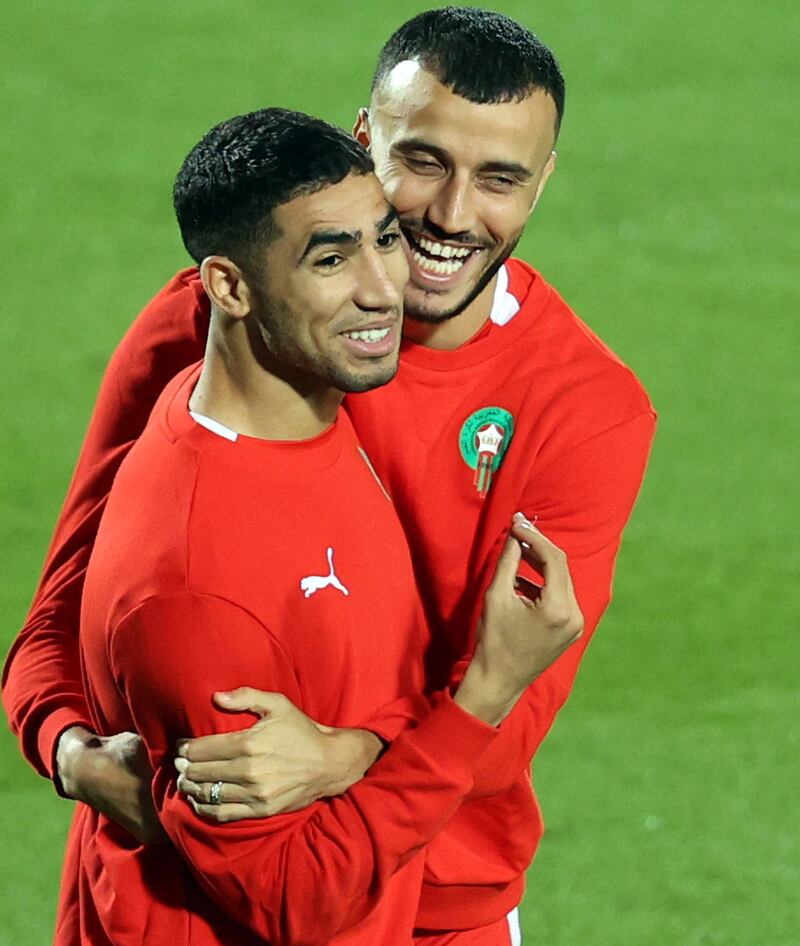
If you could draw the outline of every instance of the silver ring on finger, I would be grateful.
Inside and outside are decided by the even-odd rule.
[[[221,779],[212,784],[209,793],[209,803],[214,806],[221,804],[221,790],[224,783]]]

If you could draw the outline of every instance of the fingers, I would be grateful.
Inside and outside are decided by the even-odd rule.
[[[228,823],[256,817],[255,813],[249,805],[237,803],[225,803],[217,805],[211,805],[198,802],[190,796],[189,802],[196,813],[210,820],[220,823]]]
[[[251,687],[241,687],[234,690],[215,693],[213,698],[216,705],[230,711],[248,711],[263,716],[270,715],[286,708],[288,701],[284,694],[257,690]]]
[[[566,554],[520,513],[516,513],[513,519],[511,533],[519,542],[524,543],[521,552],[523,558],[544,576],[546,589],[563,592],[571,587],[571,583]]]
[[[247,758],[238,758],[231,760],[222,760],[190,762],[185,758],[179,757],[174,760],[174,764],[179,773],[193,783],[199,783],[220,781],[246,785],[256,780],[256,773],[251,760]]]
[[[515,579],[515,592],[521,597],[532,603],[537,601],[541,597],[542,588],[543,587],[518,574]]]
[[[549,539],[521,513],[515,513],[511,533],[523,543],[522,556],[544,576],[545,584],[533,598],[524,590],[524,597],[546,612],[548,623],[563,630],[570,635],[570,642],[579,639],[583,631],[583,616],[574,593],[567,557],[563,550]],[[524,579],[517,577],[517,591]]]
[[[488,595],[501,593],[513,592],[515,584],[517,571],[521,557],[521,550],[519,542],[513,535],[509,535],[496,564],[494,576],[487,592]]]
[[[247,754],[246,748],[251,729],[234,732],[210,735],[180,741],[177,747],[177,755],[192,762],[205,762],[237,759]]]
[[[317,799],[306,792],[295,789],[260,792],[256,796],[241,786],[229,783],[221,783],[217,795],[218,803],[211,803],[211,791],[214,783],[195,784],[181,775],[178,780],[178,788],[185,795],[193,810],[204,817],[219,823],[224,823],[259,817],[268,817],[302,809]]]
[[[232,783],[222,782],[218,791],[219,804],[212,804],[212,787],[217,782],[208,782],[196,783],[183,775],[179,775],[177,782],[178,790],[183,794],[188,796],[189,800],[195,803],[207,805],[211,807],[218,807],[223,804],[238,803],[245,803],[252,800],[243,787]]]

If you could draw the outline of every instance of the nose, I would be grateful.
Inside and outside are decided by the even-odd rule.
[[[442,180],[434,197],[427,209],[426,218],[440,230],[451,236],[473,232],[476,227],[476,217],[471,182],[467,175],[450,174]]]
[[[356,275],[356,284],[354,300],[358,307],[366,311],[389,311],[399,308],[402,302],[402,285],[398,284],[398,279],[388,262],[390,258],[374,249],[370,249],[363,253]],[[401,267],[405,265],[405,260],[400,253],[398,257]]]

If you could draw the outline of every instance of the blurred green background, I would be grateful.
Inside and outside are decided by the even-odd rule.
[[[644,492],[625,540],[612,607],[586,658],[573,696],[536,759],[536,781],[549,829],[532,869],[522,915],[527,943],[554,946],[800,945],[800,682],[798,423],[798,218],[797,110],[800,99],[794,2],[724,3],[545,1],[496,4],[531,27],[556,50],[568,79],[568,100],[557,168],[519,249],[646,382],[660,413],[660,430]],[[106,360],[134,314],[186,259],[171,215],[170,184],[184,154],[215,121],[270,103],[304,109],[349,128],[367,93],[377,51],[390,32],[426,3],[208,2],[28,2],[5,6],[0,23],[2,265],[2,387],[0,644],[6,649],[23,619]],[[71,807],[22,763],[11,735],[0,733],[0,944],[12,946],[50,942],[64,835]]]

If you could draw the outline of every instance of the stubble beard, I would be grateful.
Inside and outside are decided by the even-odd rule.
[[[407,298],[404,304],[404,317],[422,324],[433,325],[442,323],[458,316],[476,300],[492,281],[499,270],[514,251],[521,237],[521,233],[511,241],[497,259],[489,265],[476,284],[463,300],[450,309],[440,312],[430,312],[414,310],[413,305]],[[435,298],[436,292],[423,290],[427,295]]]
[[[385,365],[378,371],[361,373],[338,360],[334,355],[327,356],[323,353],[307,351],[293,339],[291,332],[293,318],[279,304],[270,306],[268,300],[257,322],[257,334],[259,346],[267,357],[261,361],[266,369],[283,377],[300,391],[321,390],[327,388],[334,389],[344,393],[361,393],[387,384],[398,371],[398,354],[384,356]]]

